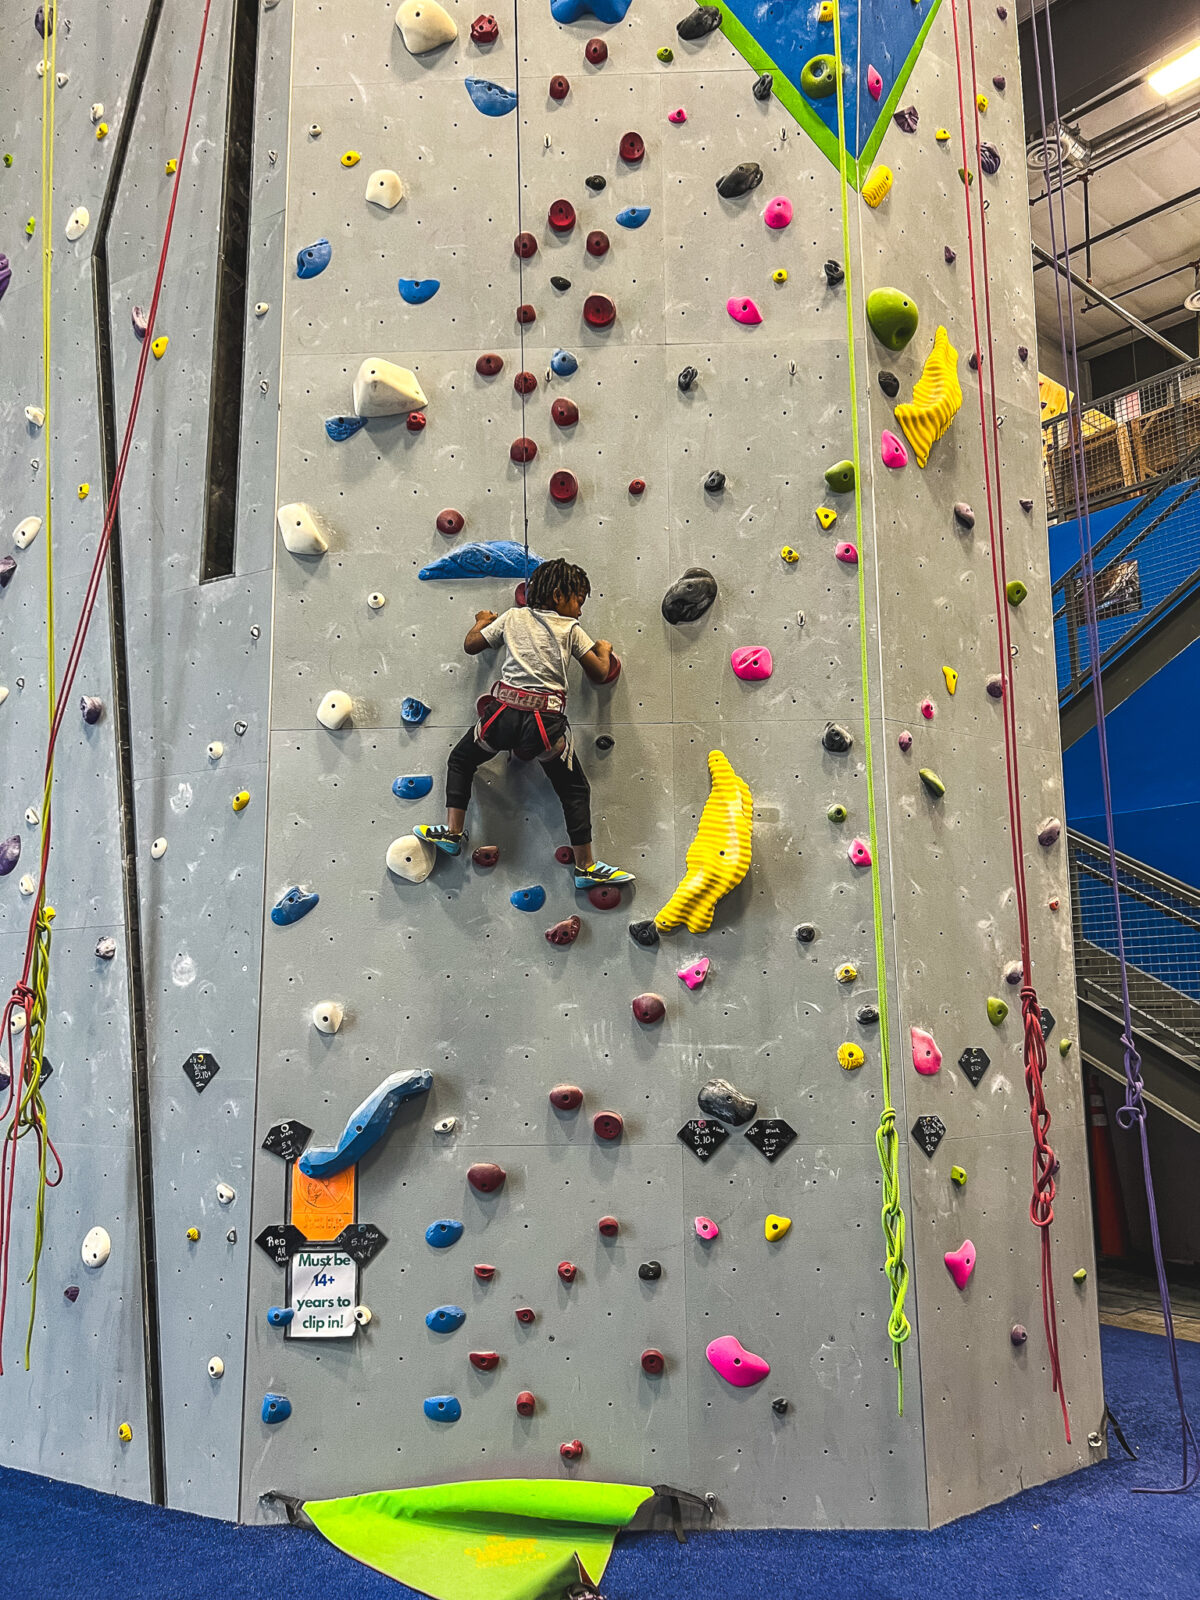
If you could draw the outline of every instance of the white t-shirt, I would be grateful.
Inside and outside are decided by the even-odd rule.
[[[586,633],[578,620],[550,611],[527,607],[517,607],[508,610],[479,631],[490,647],[496,647],[503,641],[508,653],[501,680],[517,688],[566,692],[568,668],[572,657],[580,659],[594,648],[595,641]]]

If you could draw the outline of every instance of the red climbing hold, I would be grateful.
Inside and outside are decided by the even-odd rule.
[[[529,1391],[521,1391],[516,1398],[516,1409],[519,1415],[526,1417],[534,1415],[536,1404],[535,1396]]]
[[[593,1130],[597,1137],[604,1141],[611,1142],[619,1139],[623,1131],[623,1118],[619,1113],[612,1111],[600,1111],[593,1117]]]
[[[472,41],[478,45],[489,45],[495,43],[499,37],[499,28],[495,16],[488,14],[480,14],[471,25],[470,34]]]
[[[556,1086],[550,1091],[549,1098],[555,1109],[567,1112],[573,1112],[579,1109],[583,1101],[583,1092],[579,1087],[569,1084],[561,1084]]]
[[[666,1006],[661,996],[653,993],[645,993],[634,998],[632,1002],[632,1009],[635,1019],[643,1024],[654,1024],[662,1021],[666,1014]]]
[[[619,153],[622,160],[629,164],[638,164],[643,160],[645,153],[644,141],[641,135],[636,132],[627,132],[620,141]]]
[[[594,885],[588,892],[588,898],[593,907],[599,910],[609,910],[614,909],[621,904],[620,890],[618,886],[611,884]]]
[[[499,859],[499,848],[495,846],[479,846],[472,852],[472,861],[477,867],[486,868],[494,867]]]
[[[515,1310],[515,1316],[520,1323],[527,1326],[533,1324],[536,1319],[536,1313],[531,1307],[522,1307]]]
[[[452,537],[460,533],[465,525],[465,519],[456,509],[448,508],[439,513],[436,521],[437,531],[447,537]]]
[[[473,1163],[468,1169],[467,1178],[471,1187],[481,1194],[491,1194],[497,1192],[504,1184],[506,1177],[506,1171],[497,1164],[488,1162]]]
[[[479,1263],[474,1266],[474,1274],[476,1278],[482,1281],[489,1281],[494,1277],[496,1270],[495,1266],[491,1264]]]
[[[510,447],[510,459],[517,463],[529,463],[537,456],[537,445],[532,439],[525,437],[518,437]]]
[[[583,310],[584,319],[590,327],[601,328],[610,326],[616,318],[616,310],[614,302],[608,297],[600,294],[592,294],[585,299]]]
[[[578,1438],[567,1442],[561,1443],[559,1447],[561,1457],[568,1461],[578,1461],[583,1454],[584,1446]]]
[[[499,1353],[492,1351],[470,1351],[469,1356],[470,1363],[478,1370],[485,1371],[493,1370],[498,1366],[500,1358]]]
[[[520,608],[524,608],[527,604],[526,583],[523,581],[514,588],[514,605]]]
[[[553,473],[549,482],[549,491],[551,496],[557,503],[568,504],[573,503],[578,494],[578,484],[574,475],[564,470]]]
[[[552,100],[561,101],[565,99],[570,90],[569,80],[564,75],[555,75],[550,81],[548,92]]]
[[[645,492],[646,486],[645,480],[638,478],[634,478],[630,483],[628,487],[628,491],[631,495],[640,496]]]
[[[585,56],[588,62],[594,66],[602,64],[608,59],[608,48],[606,42],[599,38],[591,38],[585,46]]]
[[[558,1264],[557,1271],[559,1278],[568,1285],[574,1282],[578,1270],[575,1264],[568,1260],[564,1260]]]
[[[594,258],[600,258],[606,255],[610,247],[610,242],[607,234],[600,230],[594,230],[587,235],[586,242],[587,253]]]
[[[598,1220],[598,1230],[603,1237],[611,1239],[617,1237],[619,1232],[619,1222],[615,1217],[605,1215]]]
[[[566,866],[572,864],[575,858],[573,848],[569,845],[564,845],[557,848],[555,852],[555,859],[558,864]]]
[[[576,221],[576,214],[574,206],[567,200],[561,198],[554,201],[549,208],[547,220],[551,229],[558,233],[565,234],[570,232],[574,228]]]
[[[515,237],[513,249],[516,255],[522,259],[530,259],[538,252],[538,242],[535,236],[529,232],[522,232]]]
[[[652,1376],[660,1376],[665,1369],[665,1358],[662,1352],[654,1348],[650,1348],[643,1351],[641,1358],[641,1365],[646,1374]]]
[[[576,915],[563,920],[546,930],[545,936],[548,942],[557,946],[568,946],[574,943],[579,934],[581,927],[581,919]]]
[[[559,398],[553,402],[551,409],[552,420],[561,428],[573,426],[579,421],[579,413],[577,405],[571,399]]]
[[[532,372],[522,371],[515,376],[513,386],[515,391],[521,395],[527,395],[536,391],[538,384],[537,378]]]
[[[518,324],[529,325],[536,321],[536,309],[530,304],[526,303],[518,306],[515,313],[515,318]]]
[[[476,372],[481,376],[489,377],[496,376],[503,370],[504,364],[503,358],[495,353],[485,353],[478,358],[475,365]]]
[[[424,430],[427,420],[424,413],[418,411],[407,414],[406,427],[409,432],[416,433]]]

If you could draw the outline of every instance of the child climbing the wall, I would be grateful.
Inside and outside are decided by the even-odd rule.
[[[527,580],[525,607],[513,607],[501,615],[480,610],[463,643],[469,656],[504,645],[508,655],[499,681],[479,704],[479,720],[449,754],[446,787],[447,823],[417,825],[415,833],[449,855],[459,855],[468,840],[465,823],[475,772],[502,750],[540,763],[562,805],[575,860],[575,886],[580,889],[632,882],[634,875],[597,860],[593,854],[589,783],[579,762],[566,712],[569,664],[575,657],[590,680],[600,684],[614,680],[621,666],[608,640],[592,641],[578,620],[591,589],[586,571],[561,559],[542,562]]]

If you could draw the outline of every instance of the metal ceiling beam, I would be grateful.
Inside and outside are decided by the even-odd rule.
[[[1160,203],[1097,234],[1087,236],[1076,244],[1069,245],[1072,252],[1077,252],[1104,242],[1112,238],[1125,235],[1143,223],[1182,207],[1200,197],[1200,185],[1182,194]],[[1055,259],[1046,252],[1034,250],[1040,257],[1040,265],[1033,268],[1035,274],[1041,267],[1055,264]],[[1059,251],[1060,266],[1064,251]]]
[[[1188,354],[1099,290],[1075,272],[1067,268],[1035,243],[1032,247],[1033,256],[1043,264],[1055,267],[1059,273],[1093,300],[1111,311],[1131,327],[1163,348],[1183,365],[1192,359]]]

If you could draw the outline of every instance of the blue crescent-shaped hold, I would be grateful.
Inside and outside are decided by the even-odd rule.
[[[433,1331],[441,1333],[453,1332],[462,1326],[466,1315],[463,1308],[453,1305],[445,1305],[432,1309],[425,1317],[426,1325]]]
[[[303,279],[312,278],[323,272],[330,262],[332,251],[328,238],[320,238],[311,245],[300,250],[297,255],[297,276]]]
[[[458,1242],[464,1232],[464,1225],[462,1221],[450,1219],[443,1219],[431,1223],[425,1233],[426,1242],[435,1249],[445,1249]]]
[[[440,1395],[426,1398],[423,1403],[424,1415],[434,1421],[448,1423],[456,1422],[461,1416],[461,1404],[457,1397],[450,1395]]]
[[[398,282],[398,289],[401,297],[407,304],[422,305],[434,297],[440,288],[440,280],[429,278],[423,280],[400,278]]]
[[[495,117],[506,115],[516,109],[518,101],[517,93],[489,80],[479,78],[469,77],[464,80],[467,91],[475,107],[485,115]]]
[[[267,1424],[277,1424],[290,1417],[292,1409],[290,1400],[286,1397],[279,1394],[268,1392],[263,1397],[261,1413],[262,1421]]]
[[[615,219],[618,225],[628,229],[638,229],[647,221],[651,213],[651,208],[647,206],[627,206],[616,214]]]
[[[327,418],[324,425],[327,435],[332,441],[339,442],[347,440],[366,426],[366,418],[350,415],[344,415]]]
[[[387,1132],[400,1105],[429,1091],[434,1077],[430,1070],[414,1068],[392,1074],[381,1083],[351,1115],[336,1146],[307,1149],[297,1163],[305,1176],[320,1179],[332,1177],[359,1161]]]
[[[271,910],[271,921],[278,926],[290,925],[307,915],[319,902],[319,894],[315,892],[305,892],[298,886],[293,886],[277,903]]]
[[[400,776],[395,779],[392,786],[392,792],[397,798],[410,799],[421,799],[430,793],[433,785],[433,778],[427,774],[422,776]]]
[[[405,724],[411,726],[419,726],[431,714],[431,708],[414,696],[404,697],[401,706],[401,717]]]
[[[551,0],[551,13],[554,20],[560,23],[571,23],[588,14],[595,16],[601,23],[614,24],[623,21],[633,0]]]
[[[546,898],[545,888],[540,885],[535,885],[530,887],[514,891],[510,896],[510,902],[516,909],[526,912],[536,912],[544,906]]]
[[[552,369],[558,376],[568,376],[574,373],[578,368],[578,360],[572,353],[559,347],[553,352],[550,363]]]
[[[541,564],[541,558],[530,551],[527,558],[524,546],[509,539],[483,542],[467,542],[420,570],[418,575],[423,581],[473,577],[513,577],[524,578]]]
[[[294,1307],[270,1307],[267,1313],[268,1324],[272,1327],[286,1327],[294,1318]]]

